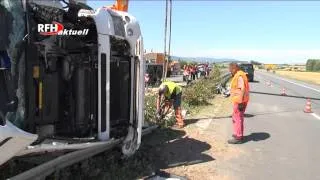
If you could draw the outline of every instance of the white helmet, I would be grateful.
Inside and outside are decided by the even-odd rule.
[[[159,89],[159,93],[162,94],[166,92],[168,88],[167,85],[161,84],[163,85],[160,85]]]

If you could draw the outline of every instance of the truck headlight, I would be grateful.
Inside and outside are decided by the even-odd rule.
[[[130,36],[132,36],[133,35],[133,31],[130,27],[127,31],[127,35]]]

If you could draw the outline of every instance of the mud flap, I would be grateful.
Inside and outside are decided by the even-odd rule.
[[[123,142],[122,151],[123,154],[128,157],[134,154],[139,147],[138,142],[138,134],[136,130],[132,127],[130,127],[129,130],[128,134],[126,138]]]
[[[0,125],[0,165],[1,165],[12,158],[22,150],[24,149],[38,138],[38,136],[34,134],[29,133],[22,130],[13,125],[10,121],[7,120],[5,125],[3,126]]]

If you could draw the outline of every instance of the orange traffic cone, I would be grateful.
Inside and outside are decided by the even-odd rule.
[[[304,111],[306,113],[312,113],[311,106],[311,101],[312,100],[308,99],[307,100]]]
[[[286,90],[287,89],[283,88],[282,89],[281,95],[284,96],[288,95],[286,94]]]

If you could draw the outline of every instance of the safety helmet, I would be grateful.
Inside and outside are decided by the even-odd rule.
[[[162,94],[166,92],[168,87],[166,85],[162,84],[163,85],[160,85],[159,89],[159,93]]]

